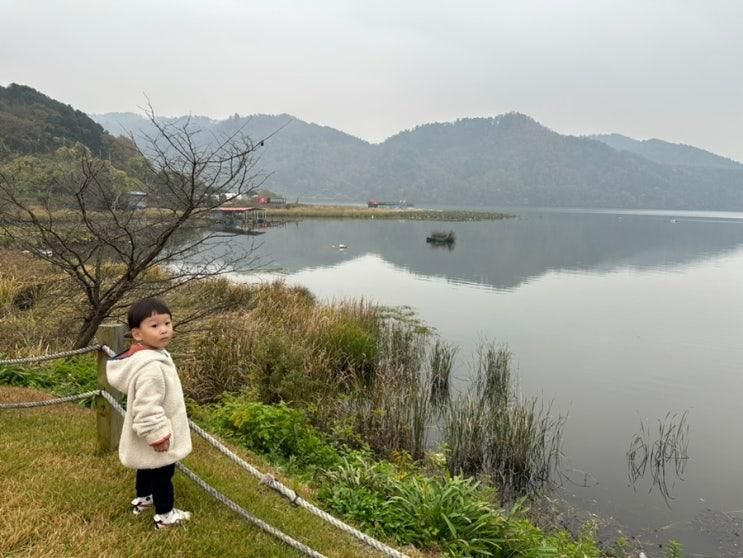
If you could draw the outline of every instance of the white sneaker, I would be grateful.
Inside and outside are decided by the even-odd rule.
[[[174,508],[169,512],[164,514],[156,514],[154,517],[155,529],[161,529],[181,524],[191,519],[192,515],[191,512],[181,510]]]
[[[137,497],[131,501],[132,511],[134,515],[138,515],[147,510],[148,509],[152,508],[154,504],[152,494],[144,497]]]

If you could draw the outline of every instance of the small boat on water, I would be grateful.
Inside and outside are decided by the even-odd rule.
[[[453,244],[455,241],[455,235],[453,231],[446,232],[444,231],[436,231],[426,238],[427,243],[440,244]]]

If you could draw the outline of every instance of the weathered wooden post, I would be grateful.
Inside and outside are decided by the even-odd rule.
[[[97,444],[99,453],[117,450],[123,424],[123,417],[117,413],[103,397],[99,396],[96,399],[97,429]],[[117,354],[124,350],[124,335],[127,327],[123,324],[102,324],[96,334],[96,339],[99,344],[107,346]],[[109,385],[106,376],[106,364],[109,358],[103,350],[98,352],[97,383],[98,389],[105,389],[120,403],[123,399],[123,395]]]

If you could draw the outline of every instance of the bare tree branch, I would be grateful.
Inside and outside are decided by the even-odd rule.
[[[227,235],[205,229],[207,214],[222,203],[252,192],[262,185],[266,177],[256,170],[256,153],[273,134],[254,143],[241,128],[221,139],[213,136],[202,142],[199,131],[189,119],[176,125],[158,119],[148,99],[145,111],[155,131],[143,147],[137,146],[135,158],[139,163],[135,186],[108,162],[97,160],[83,149],[78,165],[57,182],[49,182],[36,197],[20,190],[12,173],[0,171],[0,229],[19,247],[27,250],[69,275],[86,299],[76,345],[82,346],[88,343],[106,315],[125,307],[133,296],[166,294],[200,279],[253,268],[261,264],[253,246],[244,254],[231,253],[225,246]],[[141,198],[147,199],[148,209],[138,208]],[[162,268],[167,274],[156,273],[154,268]]]

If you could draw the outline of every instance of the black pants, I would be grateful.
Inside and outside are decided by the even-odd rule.
[[[136,472],[136,493],[137,497],[144,497],[152,494],[156,513],[163,514],[172,510],[174,505],[174,491],[172,481],[175,469],[175,464],[171,464],[160,468],[152,469],[138,469]]]

